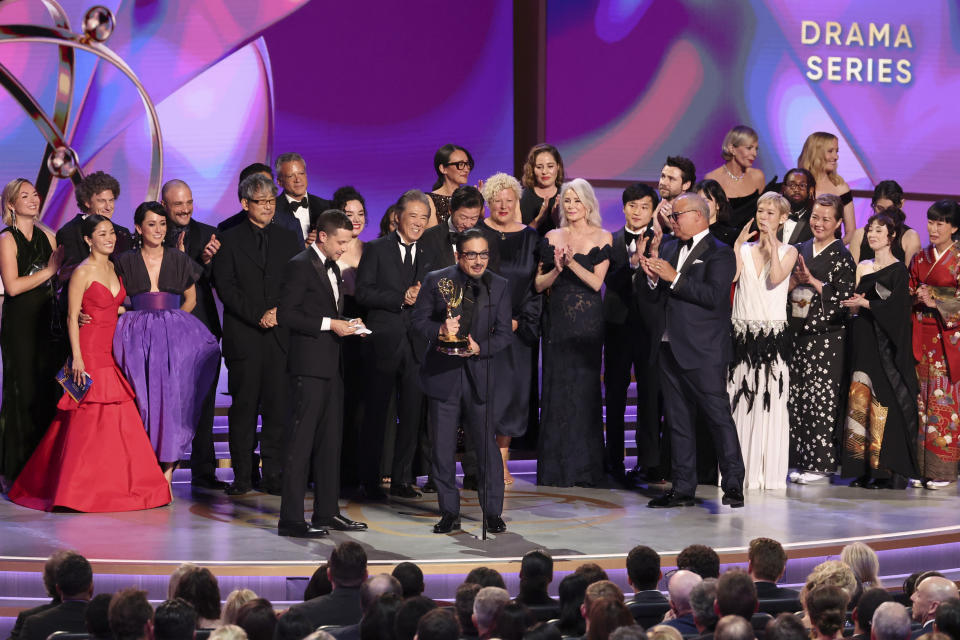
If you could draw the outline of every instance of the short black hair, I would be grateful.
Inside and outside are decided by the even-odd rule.
[[[787,556],[781,544],[772,538],[758,537],[749,542],[748,559],[753,573],[756,578],[774,582],[778,580],[783,573],[787,562]]]
[[[804,168],[794,167],[785,172],[782,185],[792,174],[797,173],[801,174],[807,179],[808,188],[815,188],[816,180],[813,175],[809,170]]]
[[[55,580],[57,588],[64,599],[70,598],[84,594],[92,588],[93,576],[92,568],[88,560],[80,554],[72,553],[64,558],[57,567],[55,573]]]
[[[154,201],[146,201],[138,205],[134,213],[134,222],[136,225],[140,225],[144,222],[146,214],[151,211],[165,218],[166,220],[166,211],[160,202]]]
[[[482,587],[479,584],[466,582],[459,585],[455,594],[455,598],[454,607],[464,635],[470,635],[469,631],[475,630],[472,620],[473,606],[477,594]]]
[[[880,587],[874,587],[864,591],[858,601],[854,613],[861,629],[869,633],[872,627],[872,622],[873,616],[877,608],[883,603],[894,600],[892,596],[886,589]]]
[[[467,583],[478,584],[481,588],[490,586],[504,588],[505,590],[505,583],[500,573],[494,569],[484,566],[473,568],[463,581]],[[458,241],[458,250],[461,247]]]
[[[738,569],[731,569],[720,576],[717,585],[716,605],[719,610],[720,616],[731,615],[737,615],[749,620],[758,609],[758,597],[756,588],[752,578],[745,571]]]
[[[722,187],[717,181],[710,179],[703,179],[691,188],[691,192],[704,195],[716,204],[717,211],[716,218],[718,222],[725,224],[729,223],[732,207]]]
[[[424,578],[423,573],[419,566],[411,562],[402,562],[395,567],[391,575],[399,581],[402,587],[402,596],[406,598],[422,594],[424,590]]]
[[[609,580],[607,573],[596,563],[583,563],[575,569],[575,573],[583,576],[587,581],[588,585],[601,580]]]
[[[99,638],[106,638],[111,636],[108,612],[110,603],[112,598],[112,594],[103,593],[95,596],[88,603],[84,614],[86,630],[92,637]]]
[[[273,640],[274,631],[277,623],[277,617],[269,600],[262,598],[257,598],[246,603],[238,610],[236,622],[246,633],[249,640]]]
[[[537,549],[527,552],[522,558],[519,576],[520,580],[520,590],[540,591],[545,590],[553,578],[553,560],[549,553],[542,549]]]
[[[529,609],[524,604],[513,602],[508,602],[500,608],[494,620],[490,633],[490,637],[505,640],[521,640],[525,631],[535,620]]]
[[[336,546],[332,551],[328,562],[331,581],[337,586],[348,587],[358,587],[366,577],[367,569],[367,554],[361,545],[353,541],[345,541]]]
[[[195,608],[198,616],[210,620],[218,620],[221,613],[221,597],[217,579],[210,570],[204,567],[197,567],[188,571],[183,575],[178,583],[174,596],[185,600]]]
[[[876,205],[876,202],[881,199],[886,199],[891,201],[894,207],[901,208],[904,198],[904,192],[901,186],[894,180],[883,180],[876,185],[872,194],[871,205]]]
[[[315,629],[315,626],[307,615],[295,608],[288,610],[279,617],[275,626],[273,640],[301,640],[312,633]]]
[[[928,209],[927,214],[927,219],[931,221],[940,221],[945,222],[955,227],[960,227],[960,205],[957,201],[946,199],[934,202]]]
[[[936,610],[934,623],[937,631],[947,634],[954,640],[960,638],[960,599],[954,598],[949,598],[941,601]]]
[[[651,198],[653,208],[657,207],[660,201],[660,198],[655,189],[646,184],[637,182],[632,184],[625,188],[622,194],[622,201],[625,206],[627,203],[647,197]]]
[[[696,171],[694,163],[688,158],[680,156],[668,156],[665,162],[665,166],[674,167],[680,169],[681,173],[681,188],[683,183],[689,182],[691,186],[696,182]]]
[[[486,243],[489,251],[489,242],[483,232],[478,228],[474,227],[466,230],[456,235],[456,249],[458,253],[461,253],[465,244],[470,241],[480,239]],[[499,585],[482,585],[485,586],[501,586]],[[479,569],[485,568],[484,566]]]
[[[460,626],[454,614],[448,609],[443,609],[439,608],[428,612],[421,618],[417,626],[417,634],[418,640],[457,640],[460,636]]]
[[[678,569],[688,570],[699,575],[703,578],[719,578],[720,559],[717,553],[711,548],[705,545],[699,544],[694,544],[688,546],[681,551],[676,560]]]
[[[548,622],[538,622],[526,630],[523,636],[524,640],[562,640],[562,635],[555,625]]]
[[[112,596],[108,611],[109,624],[114,640],[137,640],[144,637],[146,624],[153,619],[153,610],[144,591],[131,587],[119,591]]]
[[[473,169],[475,165],[473,157],[467,149],[461,146],[452,144],[446,144],[439,148],[435,153],[433,164],[435,171],[437,175],[437,179],[432,188],[436,189],[444,185],[444,175],[440,172],[439,165],[447,163],[454,152],[458,150],[466,154],[470,168]]]
[[[454,190],[451,199],[450,211],[451,213],[463,208],[483,208],[485,203],[484,198],[480,190],[471,185],[463,185]]]
[[[412,640],[417,631],[417,627],[421,618],[428,612],[434,609],[438,606],[434,601],[429,598],[422,596],[415,596],[404,601],[397,611],[395,619],[395,632],[396,640]]]
[[[396,615],[403,601],[400,595],[393,593],[386,593],[375,599],[366,609],[360,622],[360,640],[394,640],[395,634]]]
[[[268,165],[263,163],[254,163],[247,166],[240,172],[238,182],[238,200],[242,200],[243,196],[239,186],[245,179],[251,175],[259,173],[265,173],[269,175],[271,180],[273,180],[274,176],[272,168]]]
[[[156,609],[154,615],[154,634],[155,640],[192,640],[197,626],[197,612],[191,604],[181,598],[176,598],[162,602]]]
[[[629,552],[626,559],[626,568],[628,577],[632,585],[638,590],[652,590],[657,588],[661,573],[661,559],[658,553],[651,548],[643,545],[637,545]]]
[[[342,229],[352,232],[353,228],[352,223],[346,213],[338,209],[327,209],[317,216],[314,226],[318,232],[323,232],[328,235],[332,235],[338,230]]]
[[[75,198],[79,209],[85,213],[89,212],[87,204],[94,196],[106,190],[110,190],[115,198],[119,198],[120,192],[120,185],[116,178],[102,171],[96,171],[83,178],[80,183],[75,186]]]

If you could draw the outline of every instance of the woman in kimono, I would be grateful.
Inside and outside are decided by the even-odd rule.
[[[918,384],[911,340],[909,277],[906,266],[892,254],[891,246],[897,239],[897,224],[885,214],[877,214],[868,219],[866,235],[875,259],[861,261],[857,268],[857,284],[855,293],[841,304],[857,314],[850,331],[852,346],[851,378],[843,443],[842,470],[844,476],[856,478],[850,486],[874,489],[889,488],[905,488],[907,478],[917,477],[916,459],[917,409]]]
[[[919,474],[924,486],[929,489],[943,489],[957,480],[957,462],[960,458],[960,425],[957,404],[960,397],[960,250],[954,240],[960,226],[960,206],[956,201],[942,200],[932,204],[927,213],[927,227],[931,245],[915,255],[910,265],[910,291],[914,298],[913,329],[913,348],[920,390],[919,401],[920,422],[917,446]]]
[[[834,233],[842,222],[843,202],[834,194],[823,194],[816,199],[808,222],[814,237],[799,245],[798,262],[791,279],[790,304],[788,321],[793,331],[790,360],[790,389],[788,406],[790,419],[790,466],[797,470],[789,475],[792,481],[799,484],[827,482],[837,466],[836,439],[841,388],[845,370],[846,333],[845,326],[847,313],[840,303],[850,297],[855,287],[855,266],[852,257]]]

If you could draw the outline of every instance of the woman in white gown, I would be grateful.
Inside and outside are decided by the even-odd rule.
[[[732,315],[734,347],[727,387],[746,470],[744,489],[785,489],[788,463],[789,421],[787,404],[789,395],[789,378],[786,354],[788,344],[786,306],[790,275],[797,257],[797,249],[777,240],[777,231],[787,218],[790,210],[789,202],[780,194],[768,192],[759,197],[755,219],[758,231],[751,231],[751,222],[746,225],[734,245],[738,268]]]

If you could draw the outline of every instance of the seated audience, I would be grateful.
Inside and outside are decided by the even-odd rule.
[[[871,640],[905,640],[911,637],[911,622],[909,614],[904,606],[895,602],[887,602],[881,604],[874,613],[871,629]]]
[[[114,640],[151,640],[153,636],[153,616],[154,612],[147,598],[146,592],[130,587],[119,591],[112,596],[108,611],[109,625]]]
[[[643,545],[637,545],[628,554],[626,560],[627,580],[629,585],[635,589],[634,597],[626,604],[645,602],[668,602],[666,598],[657,588],[659,581],[662,577],[661,562],[659,554],[651,548]]]
[[[61,600],[59,604],[27,618],[23,624],[20,640],[45,640],[52,632],[63,631],[70,633],[84,633],[86,629],[85,614],[88,603],[93,595],[93,578],[92,567],[86,558],[74,552],[70,552],[57,563],[54,578],[57,592]]]
[[[604,570],[596,563],[584,563],[576,568],[575,573],[582,575],[587,579],[587,583],[591,584],[600,580],[609,580],[608,576]]]
[[[522,640],[562,640],[561,632],[553,624],[546,622],[538,622],[526,630]],[[632,638],[624,638],[620,640],[635,640]],[[645,638],[636,640],[646,640]]]
[[[228,596],[223,606],[221,614],[221,621],[223,625],[236,625],[237,615],[240,608],[246,603],[258,598],[257,594],[253,591],[249,589],[234,589]]]
[[[176,593],[179,583],[183,576],[195,569],[200,568],[195,564],[190,562],[186,562],[181,564],[174,570],[169,579],[167,590],[167,599],[171,600],[177,597]]]
[[[237,625],[245,631],[249,640],[272,640],[277,622],[277,617],[270,602],[263,598],[258,598],[243,605],[237,613]]]
[[[360,589],[360,601],[363,617],[359,623],[342,627],[330,632],[338,640],[356,640],[361,637],[363,624],[370,614],[370,607],[384,595],[389,594],[394,595],[397,603],[389,613],[389,622],[370,623],[375,625],[380,624],[384,629],[389,625],[391,638],[394,621],[395,611],[404,597],[402,583],[395,577],[385,573],[372,576],[365,580]],[[382,614],[380,618],[386,618]]]
[[[702,639],[707,640],[713,636],[719,617],[716,604],[718,584],[718,580],[714,578],[708,578],[695,586],[690,593],[690,602],[695,626]]]
[[[526,553],[522,558],[519,576],[520,583],[518,596],[514,600],[529,607],[538,607],[531,612],[537,620],[543,621],[555,618],[559,613],[559,603],[548,594],[548,587],[553,578],[553,560],[547,552],[538,549]]]
[[[472,569],[463,582],[477,584],[482,588],[487,587],[497,587],[505,589],[505,583],[500,573],[494,569],[483,566]]]
[[[809,633],[802,623],[799,618],[791,613],[782,613],[768,623],[765,632],[765,640],[810,640]]]
[[[717,585],[717,611],[720,616],[737,615],[749,621],[758,610],[758,601],[756,588],[749,574],[739,569],[731,569],[720,576]]]
[[[958,598],[958,589],[956,584],[946,578],[938,576],[932,576],[918,580],[916,589],[911,597],[912,607],[912,618],[921,625],[921,629],[913,633],[913,638],[917,638],[922,634],[933,630],[933,625],[939,605],[946,600]]]
[[[182,598],[177,598],[164,601],[154,611],[153,634],[154,640],[193,640],[197,626],[197,612],[191,604]]]
[[[556,626],[563,637],[581,637],[585,631],[585,623],[581,611],[586,589],[589,583],[583,575],[575,572],[564,577],[559,584],[558,589],[560,608],[560,614]]]
[[[50,602],[20,612],[10,633],[9,640],[19,640],[23,625],[26,619],[34,615],[55,607],[61,603],[60,597],[57,591],[55,577],[56,570],[62,560],[73,553],[66,550],[61,550],[53,553],[45,562],[43,573],[43,582],[47,595],[51,598]]]
[[[183,599],[193,606],[197,614],[197,629],[213,629],[220,626],[221,598],[217,579],[208,568],[196,567],[186,573],[179,579],[174,597]]]
[[[872,620],[874,614],[876,610],[882,603],[892,601],[892,597],[885,589],[878,587],[874,587],[864,591],[852,612],[851,617],[854,624],[854,633],[850,640],[870,640]]]
[[[425,587],[424,582],[423,572],[415,563],[409,562],[402,562],[395,567],[391,575],[397,579],[402,587],[402,594],[403,598],[408,598],[413,596],[422,595]]]
[[[503,640],[522,640],[525,630],[535,622],[533,615],[524,604],[513,602],[509,602],[501,607],[494,620],[489,636]]]
[[[302,612],[290,609],[278,617],[274,631],[273,640],[301,640],[307,636],[315,630],[308,617]]]
[[[729,615],[721,618],[718,622],[714,636],[715,640],[754,640],[755,636],[754,631],[749,621],[740,616],[734,615]]]
[[[631,613],[622,600],[609,597],[602,597],[592,601],[586,619],[586,640],[607,640],[612,632],[616,629],[623,626],[631,626],[636,624]]]
[[[960,600],[951,598],[943,601],[937,609],[934,624],[934,629],[938,632],[946,634],[953,640],[960,640]]]
[[[421,618],[428,612],[437,608],[437,604],[432,600],[424,596],[415,596],[404,601],[400,606],[396,613],[395,622],[395,640],[412,640],[416,634],[417,626]]]
[[[447,609],[438,609],[427,612],[418,622],[415,640],[457,640],[460,636],[460,628],[455,615]]]
[[[683,549],[677,557],[677,568],[690,571],[697,574],[702,578],[719,578],[720,574],[720,562],[718,554],[711,548],[707,546],[699,544],[692,544]]]
[[[110,631],[108,611],[110,602],[112,598],[112,594],[103,593],[93,597],[88,604],[85,614],[85,618],[86,630],[92,640],[112,640],[112,636]]]
[[[498,587],[484,587],[477,594],[474,601],[474,607],[472,619],[478,633],[479,640],[486,640],[493,637],[493,628],[500,611],[510,600],[509,594],[505,589]],[[401,637],[396,640],[406,640]]]
[[[670,579],[668,586],[671,613],[673,613],[673,618],[664,622],[664,625],[676,628],[683,635],[692,635],[697,634],[697,629],[694,621],[692,609],[690,602],[690,594],[693,588],[704,579],[698,574],[684,569],[679,569]]]
[[[844,546],[841,552],[840,559],[852,569],[859,583],[864,589],[881,585],[878,577],[879,561],[876,553],[867,545],[860,541]]]
[[[648,640],[683,640],[683,636],[676,628],[663,624],[659,624],[647,630],[647,636]]]
[[[461,637],[465,640],[476,640],[478,633],[472,619],[474,602],[476,595],[481,588],[478,584],[470,583],[463,583],[457,588],[455,598],[454,607],[461,630]]]
[[[305,613],[315,628],[326,625],[336,625],[345,626],[358,623],[362,616],[360,600],[360,587],[367,577],[367,556],[362,546],[352,540],[338,544],[331,553],[328,563],[328,576],[333,588],[330,594],[317,597],[292,607]]]
[[[799,598],[799,594],[796,590],[780,587],[776,584],[783,576],[787,562],[787,556],[781,544],[774,539],[761,537],[751,540],[748,553],[748,566],[747,570],[754,582],[758,599],[776,599]]]
[[[331,593],[333,588],[328,575],[328,563],[322,563],[313,574],[304,591],[303,602]]]
[[[225,625],[215,630],[210,633],[209,640],[248,640],[248,637],[245,631],[240,627],[234,624],[225,624]],[[329,639],[329,635],[327,635],[327,639]]]
[[[850,600],[850,595],[845,589],[834,586],[824,586],[815,589],[805,595],[804,607],[811,624],[813,640],[830,640],[841,637],[846,617],[847,606]]]
[[[610,580],[600,580],[587,586],[584,595],[583,603],[580,609],[581,615],[586,621],[588,613],[594,602],[604,598],[614,599],[624,603],[624,595],[618,586]]]
[[[851,569],[845,564],[839,561],[831,560],[818,564],[807,577],[806,582],[800,593],[800,601],[805,613],[801,620],[806,627],[810,628],[809,617],[806,612],[805,599],[808,594],[818,588],[825,586],[835,586],[844,589],[851,599],[858,591],[859,586]]]
[[[356,638],[363,640],[392,640],[396,639],[397,613],[403,603],[402,597],[397,593],[390,592],[376,598],[365,608],[364,615],[357,628]],[[342,631],[347,633],[353,627],[347,627],[330,632],[338,640],[345,640],[346,636],[336,631]]]
[[[610,633],[609,640],[647,640],[647,635],[643,628],[638,623],[626,626],[621,626]]]

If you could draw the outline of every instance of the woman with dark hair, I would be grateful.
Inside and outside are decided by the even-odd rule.
[[[220,626],[221,602],[218,580],[208,568],[196,567],[183,575],[177,585],[175,597],[180,598],[191,604],[197,613],[197,629],[212,629]],[[238,621],[240,616],[238,611]]]
[[[827,482],[837,466],[835,439],[840,403],[841,387],[844,375],[847,338],[846,327],[847,313],[840,303],[850,297],[855,287],[855,265],[849,253],[835,234],[841,223],[843,204],[836,195],[824,194],[816,199],[808,222],[814,237],[798,245],[799,255],[790,283],[788,322],[791,328],[789,409],[790,421],[790,464],[797,472],[790,475],[791,481],[801,484]]]
[[[430,199],[430,217],[428,221],[428,227],[438,224],[446,224],[449,218],[450,212],[451,197],[456,188],[467,183],[471,172],[475,165],[472,156],[466,148],[452,144],[446,144],[438,149],[435,154],[433,163],[437,175],[437,179],[428,195]]]
[[[920,431],[918,435],[918,466],[925,488],[941,489],[953,484],[957,478],[957,462],[960,458],[960,424],[957,407],[960,397],[960,250],[953,239],[960,226],[960,204],[950,200],[940,200],[932,205],[927,211],[927,229],[931,244],[915,256],[910,264],[910,290],[914,300],[912,321],[913,331],[913,349],[919,386]]]
[[[607,640],[610,634],[619,627],[636,625],[636,621],[630,611],[624,603],[614,598],[600,598],[591,603],[590,609],[587,613],[587,619],[585,640]]]
[[[328,563],[323,563],[315,570],[304,591],[303,598],[304,602],[320,596],[326,595],[332,592],[333,587],[329,579],[328,572]]]
[[[842,633],[846,618],[847,605],[850,601],[850,596],[845,589],[835,586],[822,586],[808,593],[803,600],[804,609],[812,626],[812,640],[838,640],[842,637]]]
[[[849,330],[852,350],[846,424],[843,441],[842,470],[844,476],[857,478],[849,486],[877,489],[906,487],[906,478],[918,478],[916,459],[918,411],[917,398],[919,391],[911,338],[909,275],[906,266],[893,255],[891,248],[897,239],[897,225],[887,214],[876,214],[867,221],[866,237],[875,254],[875,259],[861,261],[856,270],[857,283],[854,295],[840,303],[856,315]]]
[[[585,621],[581,613],[581,608],[589,582],[587,577],[580,573],[573,573],[566,576],[561,580],[558,586],[558,594],[560,606],[560,616],[555,626],[560,632],[563,637],[581,637],[585,630]]]
[[[56,273],[62,261],[63,250],[58,248],[53,233],[40,224],[40,198],[32,183],[22,178],[7,183],[0,200],[5,228],[0,234],[0,278],[3,284],[3,308],[0,329],[0,350],[3,362],[3,389],[0,413],[0,492],[6,492],[40,441],[55,412],[60,390],[54,377],[66,354],[62,341],[54,337],[51,325],[55,312],[54,301]]]
[[[549,144],[542,143],[531,148],[525,162],[521,181],[524,189],[520,199],[521,222],[532,227],[542,236],[559,226],[559,210],[557,197],[559,189],[565,178],[562,158],[557,148]]]
[[[558,628],[549,622],[538,622],[527,629],[523,636],[523,640],[562,640],[562,636]]]
[[[395,593],[385,593],[372,602],[364,613],[359,625],[359,634],[360,640],[393,640],[396,636],[395,626],[396,614],[403,602],[403,598]]]
[[[893,245],[892,252],[895,257],[909,266],[913,258],[921,248],[921,241],[918,232],[905,224],[906,217],[902,209],[904,203],[903,190],[895,180],[883,180],[876,185],[871,201],[871,209],[876,214],[883,212],[892,218],[897,226],[898,234],[898,242]],[[856,229],[848,245],[855,262],[873,258],[874,254],[866,240],[864,229]]]
[[[379,229],[378,238],[393,232],[397,229],[398,223],[398,211],[395,204],[391,204],[386,210],[379,224]]]
[[[273,640],[275,628],[277,624],[277,616],[269,600],[262,598],[258,598],[243,605],[238,612],[236,624],[246,632],[248,640]]]
[[[535,621],[531,612],[525,605],[514,602],[509,602],[501,608],[495,619],[489,635],[492,638],[498,638],[502,640],[522,640],[526,629]]]
[[[710,233],[722,242],[733,247],[740,230],[730,225],[731,207],[728,198],[718,181],[710,179],[705,179],[694,185],[693,190],[707,202],[710,210]]]
[[[827,193],[837,195],[844,205],[843,220],[843,244],[852,244],[852,239],[856,226],[856,220],[851,188],[837,172],[838,165],[839,143],[837,136],[826,132],[814,132],[808,136],[799,155],[797,166],[810,172],[816,180],[815,191],[816,196]]]
[[[157,463],[135,403],[133,390],[123,377],[111,351],[119,308],[126,292],[109,259],[116,243],[114,227],[108,218],[91,213],[81,222],[81,234],[91,253],[73,272],[69,283],[67,326],[72,355],[68,364],[73,381],[79,386],[89,379],[93,382],[78,402],[71,394],[64,394],[57,405],[59,411],[9,493],[10,500],[23,506],[48,511],[58,507],[88,512],[108,512],[144,509],[165,505],[171,501],[170,488]],[[81,309],[90,319],[83,327],[78,326]]]
[[[202,391],[211,387],[221,353],[216,339],[201,321],[190,313],[196,302],[195,283],[203,273],[203,268],[180,250],[162,246],[167,233],[165,211],[159,202],[144,202],[135,210],[134,221],[141,247],[115,257],[116,272],[123,282],[132,306],[118,321],[113,346],[114,356],[134,390],[140,414],[167,481],[171,483],[173,471],[193,437],[205,397]]]

